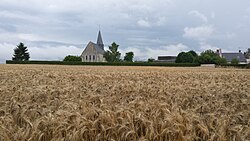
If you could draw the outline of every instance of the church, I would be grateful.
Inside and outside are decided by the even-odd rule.
[[[90,41],[82,53],[80,57],[81,57],[83,63],[84,62],[105,62],[105,58],[103,57],[105,50],[104,51],[104,46],[101,34],[101,31],[99,30],[97,41],[97,43],[94,43]]]

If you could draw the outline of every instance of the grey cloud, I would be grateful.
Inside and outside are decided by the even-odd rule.
[[[249,13],[250,2],[247,0],[238,1],[234,0],[230,1],[223,0],[219,1],[215,0],[206,0],[202,1],[198,0],[183,1],[179,0],[145,0],[129,0],[125,1],[121,0],[107,0],[103,1],[97,0],[72,0],[74,1],[50,0],[37,1],[31,0],[24,0],[21,2],[18,0],[1,0],[0,5],[0,44],[0,48],[6,52],[1,54],[0,58],[10,58],[4,54],[9,54],[14,50],[2,47],[5,46],[15,45],[22,41],[28,44],[29,48],[33,48],[32,53],[32,59],[53,59],[50,57],[36,53],[41,47],[43,52],[51,51],[45,46],[58,47],[66,53],[56,54],[47,53],[55,58],[63,58],[61,56],[71,52],[65,48],[69,48],[76,51],[81,51],[89,41],[96,41],[97,32],[100,24],[106,47],[114,41],[118,43],[123,51],[135,48],[137,58],[140,59],[156,55],[149,50],[166,49],[165,55],[175,50],[176,54],[180,50],[161,48],[166,45],[170,48],[178,48],[177,45],[184,45],[191,49],[200,51],[208,47],[219,47],[228,50],[237,50],[240,46],[242,50],[246,50],[250,43],[248,39],[250,35],[249,24],[250,26]]]

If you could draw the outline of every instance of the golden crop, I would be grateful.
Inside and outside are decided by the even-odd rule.
[[[131,140],[150,141],[231,141],[250,140],[250,70],[228,69],[181,68],[145,67],[97,67],[75,66],[11,65],[0,65],[0,141],[73,141],[114,140],[129,141]]]

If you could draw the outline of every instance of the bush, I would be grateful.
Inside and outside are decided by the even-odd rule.
[[[239,60],[235,58],[234,57],[231,61],[231,64],[235,64],[235,65],[239,64]]]
[[[154,62],[156,60],[153,58],[148,58],[148,62]]]
[[[225,67],[233,67],[237,68],[250,69],[250,64],[221,64],[218,66]]]
[[[73,61],[71,62],[78,61],[82,61],[81,57],[77,56],[73,56],[69,55],[65,57],[63,61]]]

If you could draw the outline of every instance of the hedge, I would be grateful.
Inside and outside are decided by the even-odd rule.
[[[175,67],[196,67],[200,66],[199,64],[189,63],[166,63],[150,62],[111,62],[113,63],[109,62],[78,62],[60,61],[14,61],[8,60],[7,59],[6,64],[45,64],[50,65],[48,64],[55,65],[84,65],[101,66],[158,66]]]
[[[221,64],[218,66],[223,67],[230,67],[241,68],[245,68],[250,69],[250,64]]]
[[[18,61],[6,60],[6,64],[39,64],[56,65],[83,65],[100,66],[157,66],[174,67],[196,67],[200,66],[200,64],[192,63],[171,63],[153,62],[111,62],[79,62],[61,61]],[[229,67],[242,68],[246,68],[250,69],[250,64],[221,64],[216,66],[217,67]]]

